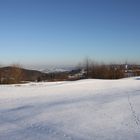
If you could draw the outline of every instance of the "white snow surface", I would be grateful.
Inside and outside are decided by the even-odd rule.
[[[0,140],[140,140],[140,77],[127,79],[117,80],[96,80],[92,79],[76,81],[72,82],[56,82],[48,83],[50,82],[40,83],[30,83],[22,85],[0,85]]]

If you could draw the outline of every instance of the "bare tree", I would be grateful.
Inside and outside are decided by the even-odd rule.
[[[86,78],[89,78],[90,76],[90,68],[91,64],[90,63],[90,59],[88,58],[85,59],[85,65],[84,63],[85,67],[84,65],[86,72]]]
[[[2,66],[0,64],[0,84],[2,84],[2,72],[1,68]]]

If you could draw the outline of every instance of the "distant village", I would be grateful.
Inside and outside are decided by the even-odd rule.
[[[90,79],[88,78],[95,79],[117,79],[131,77],[136,76],[140,76],[140,65],[126,64],[128,63],[120,65],[115,64],[109,65],[97,64],[92,65],[86,64],[85,66],[77,68],[72,69],[74,70],[66,71],[61,71],[45,73],[40,71],[33,70],[29,70],[19,67],[21,66],[17,66],[1,67],[0,70],[0,84],[9,84],[24,83],[32,81],[33,82],[52,81],[68,81],[84,79]]]

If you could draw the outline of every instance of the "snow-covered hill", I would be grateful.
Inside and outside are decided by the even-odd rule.
[[[71,71],[72,68],[59,68],[51,67],[53,68],[43,69],[39,70],[44,73],[56,73],[63,72],[67,72]]]
[[[132,79],[114,80],[84,80],[72,82],[65,82],[43,83],[31,83],[23,85],[1,85],[0,88],[0,140],[139,140],[140,138],[140,78],[130,78]]]

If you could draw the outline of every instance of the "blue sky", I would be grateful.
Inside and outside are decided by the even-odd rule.
[[[127,61],[140,63],[140,54],[139,56],[140,48],[140,0],[0,0],[0,63],[3,64],[19,63],[25,65],[43,66],[52,65],[74,65],[88,57],[95,60],[105,62],[123,62]]]

